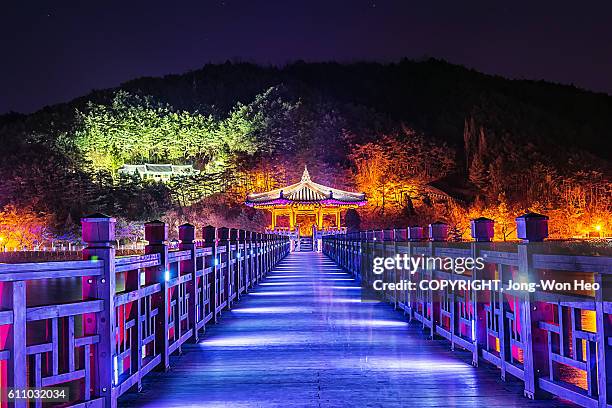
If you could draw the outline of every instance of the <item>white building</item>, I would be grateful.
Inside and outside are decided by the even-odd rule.
[[[117,171],[121,174],[138,175],[142,180],[169,181],[172,177],[181,176],[192,176],[198,174],[199,170],[195,169],[192,165],[153,164],[131,165],[126,164]]]

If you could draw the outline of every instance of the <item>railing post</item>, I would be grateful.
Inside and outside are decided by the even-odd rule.
[[[388,255],[388,249],[389,245],[387,243],[385,231],[383,228],[379,233],[379,239],[382,249],[381,255],[385,260]],[[385,268],[383,274],[383,280],[386,282],[390,282],[392,281],[390,277],[394,272]],[[390,291],[391,290],[387,289],[382,291],[382,300],[391,303],[391,298]]]
[[[358,270],[359,266],[358,259],[358,237],[359,233],[357,232],[350,233],[351,249],[351,272],[355,279],[358,275]]]
[[[429,242],[430,256],[432,257],[436,257],[436,248],[439,242],[447,242],[449,226],[442,222],[435,222],[430,224],[429,225],[429,234],[430,244]],[[430,308],[429,312],[430,318],[431,330],[430,335],[432,339],[435,337],[436,329],[436,325],[440,324],[440,303],[439,299],[440,295],[439,292],[430,291],[428,291],[429,295],[428,307]],[[428,280],[433,279],[433,267],[428,266],[426,271]]]
[[[264,278],[267,273],[269,269],[269,263],[270,247],[269,234],[265,232],[262,236],[263,259],[264,267],[263,265],[261,277]]]
[[[249,289],[253,286],[252,282],[254,274],[254,263],[255,255],[253,239],[254,237],[254,233],[250,231],[246,231],[245,253],[247,268],[245,276],[245,290],[248,294]]]
[[[237,263],[237,294],[239,300],[242,292],[246,292],[246,250],[247,250],[246,243],[246,231],[241,229],[236,230],[236,247],[237,255],[236,253]]]
[[[363,231],[359,233],[360,235],[360,279],[362,283],[362,287],[369,284],[368,279],[368,275],[367,271],[369,258],[368,250],[369,252],[368,237],[368,231]]]
[[[393,251],[394,257],[398,255],[398,249],[399,247],[398,242],[402,240],[401,233],[400,235],[399,229],[394,228],[392,237],[393,241]],[[397,286],[397,282],[401,282],[403,273],[402,270],[394,269],[394,282]],[[399,303],[398,298],[398,289],[393,289],[393,296],[394,308],[396,311]]]
[[[271,234],[267,233],[266,235],[265,233],[265,258],[266,262],[265,264],[266,266],[264,270],[264,276],[266,276],[270,270],[271,269],[273,252],[273,245],[271,237]]]
[[[609,349],[608,339],[612,336],[612,325],[605,309],[606,298],[604,296],[610,281],[607,276],[600,272],[595,274],[594,282],[599,284],[599,290],[595,290],[595,310],[597,337],[597,361],[598,387],[599,407],[608,407],[608,397],[612,392],[612,379],[609,372],[612,368],[612,354]]]
[[[197,326],[198,317],[197,315],[198,303],[196,269],[196,255],[195,232],[195,226],[188,223],[179,226],[179,250],[189,250],[191,255],[189,260],[181,261],[180,268],[179,268],[181,275],[191,274],[191,278],[187,285],[187,293],[189,297],[188,312],[189,327],[193,329],[193,341],[197,343],[199,336]]]
[[[12,307],[13,317],[11,347],[11,365],[10,369],[12,376],[12,387],[23,389],[27,387],[27,327],[26,318],[27,312],[26,285],[26,281],[12,281]],[[23,408],[27,407],[27,400],[15,400],[14,405],[16,407]],[[98,360],[99,361],[110,362],[110,359]],[[97,360],[101,357],[98,352]]]
[[[260,269],[258,272],[258,277],[257,284],[264,277],[267,267],[267,234],[262,232],[259,236],[260,259]]]
[[[338,237],[340,241],[342,249],[342,261],[344,268],[348,270],[349,266],[349,254],[350,248],[348,238],[345,234],[337,234],[339,235],[334,235],[334,237]]]
[[[472,290],[470,292],[473,310],[474,310],[472,336],[473,349],[472,366],[478,366],[479,358],[479,340],[486,344],[487,332],[487,320],[484,302],[479,302],[478,295],[478,291]],[[480,255],[480,251],[485,242],[491,242],[494,237],[494,221],[487,218],[481,217],[471,220],[470,224],[471,228],[471,235],[474,240],[470,245],[472,259],[477,259]],[[503,333],[504,317],[502,312],[498,315],[500,339],[500,359],[504,362],[504,350]],[[494,279],[494,277],[490,277],[485,276],[486,272],[472,269],[472,280]],[[453,303],[453,331],[455,322],[455,307]],[[502,377],[505,378],[505,366],[502,362]],[[495,290],[491,288],[491,292]],[[494,296],[492,292],[490,296]],[[492,313],[495,315],[493,309]]]
[[[147,283],[159,283],[162,290],[153,296],[153,307],[158,308],[158,316],[156,320],[156,345],[161,348],[160,352],[161,356],[161,369],[165,370],[169,370],[169,356],[168,349],[169,345],[168,334],[168,296],[167,279],[169,278],[168,251],[167,241],[168,239],[168,231],[166,223],[157,220],[145,223],[145,240],[149,242],[145,247],[145,254],[160,254],[160,262],[159,266],[148,268],[146,273],[147,277]]]
[[[228,270],[231,274],[232,289],[234,301],[235,302],[239,299],[240,293],[240,260],[239,255],[240,251],[240,247],[238,239],[239,230],[232,228],[229,232],[229,242],[228,246],[230,250],[230,255],[227,257],[230,259],[231,269]],[[232,251],[232,246],[234,248]]]
[[[272,249],[271,236],[267,232],[264,236],[265,254],[265,268],[263,272],[263,276],[265,277],[270,270],[271,261]]]
[[[531,292],[526,292],[521,302],[521,335],[525,348],[523,352],[524,366],[524,395],[533,399],[543,392],[538,387],[538,377],[546,375],[548,371],[547,356],[547,333],[539,327],[539,322],[552,320],[553,314],[549,306],[536,301],[535,297]],[[533,243],[543,241],[548,235],[547,217],[539,214],[529,213],[516,218],[517,235],[523,242],[518,245],[518,268],[519,280],[523,282],[536,282],[537,278],[533,264]]]
[[[412,225],[407,228],[408,251],[408,255],[412,257],[415,251],[415,242],[425,241],[425,231],[423,226],[416,225]],[[408,292],[407,300],[408,314],[409,320],[413,320],[416,306],[416,298],[417,300],[416,292],[412,291]],[[414,274],[409,274],[409,278],[411,282],[416,279],[419,280],[423,272],[424,271],[416,271],[418,275]],[[418,281],[414,283],[418,284]]]
[[[251,275],[251,286],[255,287],[259,281],[259,277],[261,269],[261,234],[256,232],[252,232],[251,245],[253,252],[253,259],[252,261],[253,267]]]
[[[270,241],[271,249],[270,266],[268,272],[272,270],[272,269],[276,263],[277,257],[277,248],[278,250],[277,243],[277,236],[271,233],[269,237]]]
[[[113,330],[115,326],[115,308],[114,304],[115,290],[115,249],[113,245],[115,238],[115,219],[102,214],[94,214],[82,219],[82,237],[87,246],[83,251],[83,260],[96,260],[103,263],[103,274],[97,277],[82,277],[82,291],[84,299],[90,298],[101,299],[103,303],[103,310],[95,315],[84,315],[84,331],[86,335],[99,335],[99,341],[93,351],[95,355],[94,362],[96,372],[94,383],[94,394],[104,398],[104,407],[116,407],[116,400],[113,390],[113,383],[114,373],[113,360],[116,353],[116,346]],[[88,345],[85,349],[85,358],[89,358],[88,354],[92,351]],[[25,371],[25,352],[21,369]],[[13,358],[22,358],[16,352]],[[14,383],[16,387],[21,385]],[[84,393],[89,394],[88,389]],[[25,319],[25,312],[22,317]]]
[[[258,284],[260,279],[263,267],[263,260],[262,237],[262,233],[255,233],[254,237],[255,243],[255,267],[254,286]]]
[[[204,242],[206,248],[211,248],[211,256],[205,264],[205,268],[210,267],[213,271],[212,276],[214,281],[211,283],[212,292],[210,300],[214,323],[218,323],[218,316],[217,311],[219,303],[219,286],[220,282],[219,273],[220,263],[218,259],[217,248],[218,241],[217,236],[217,229],[213,226],[209,225],[209,226],[204,227],[203,234]]]
[[[278,252],[279,254],[278,236],[274,235],[271,235],[271,244],[273,249],[272,252],[272,260],[270,268],[270,272],[276,264],[277,260]]]
[[[230,310],[232,301],[234,294],[233,273],[233,264],[232,262],[233,258],[231,249],[230,234],[230,229],[226,227],[218,228],[219,247],[225,247],[225,268],[221,269],[224,279],[224,288],[226,304],[227,309]],[[220,259],[221,266],[223,266],[223,261]]]

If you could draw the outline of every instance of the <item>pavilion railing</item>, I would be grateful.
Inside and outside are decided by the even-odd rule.
[[[363,288],[371,288],[375,280],[397,283],[403,280],[415,283],[416,290],[385,290],[378,294],[414,322],[418,322],[431,338],[443,338],[449,342],[451,349],[459,348],[470,352],[473,366],[485,361],[499,368],[501,378],[505,380],[508,374],[524,382],[524,395],[531,398],[554,395],[587,407],[608,407],[612,402],[612,285],[612,260],[609,249],[594,248],[589,252],[584,245],[576,251],[569,245],[559,247],[560,243],[541,241],[546,235],[540,227],[529,226],[518,233],[523,243],[489,242],[493,236],[492,221],[486,220],[491,228],[479,229],[479,219],[472,226],[472,237],[478,242],[446,243],[448,228],[441,224],[431,224],[427,238],[422,227],[360,232],[323,237],[323,251],[362,282]],[[416,257],[427,256],[448,259],[483,257],[486,266],[481,270],[468,270],[461,274],[445,270],[418,268],[414,274],[396,266],[380,275],[373,273],[374,257],[396,257],[405,255]],[[507,289],[508,282],[539,282],[540,278],[568,282],[575,279],[599,283],[600,290],[537,290],[533,292]],[[459,290],[419,290],[419,282],[425,280],[470,280],[501,280],[499,288]]]
[[[8,264],[0,264],[1,309],[0,317],[0,407],[43,407],[41,399],[9,401],[9,390],[15,388],[66,387],[69,407],[116,407],[119,396],[131,389],[139,389],[144,376],[154,369],[165,370],[169,368],[169,356],[180,349],[185,342],[198,340],[207,323],[217,321],[223,310],[228,309],[262,279],[289,251],[289,241],[286,237],[225,228],[204,227],[202,241],[195,241],[195,227],[188,224],[179,227],[180,246],[175,250],[168,250],[168,233],[166,224],[156,221],[145,224],[145,235],[148,242],[144,254],[118,257],[114,247],[114,219],[100,215],[83,219],[83,239],[87,245],[78,261]]]

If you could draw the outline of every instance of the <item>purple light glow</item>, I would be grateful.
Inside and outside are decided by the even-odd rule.
[[[360,327],[407,327],[409,323],[402,321],[393,320],[375,319],[339,319],[334,321],[336,324],[345,326]]]
[[[314,312],[314,308],[291,306],[276,306],[272,307],[249,307],[236,309],[232,310],[232,313],[241,314],[272,314],[295,313],[310,313]]]

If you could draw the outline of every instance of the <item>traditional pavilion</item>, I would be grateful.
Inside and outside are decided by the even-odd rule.
[[[349,192],[333,188],[313,182],[306,167],[305,168],[301,180],[297,183],[282,188],[260,193],[252,193],[247,196],[246,204],[254,208],[271,210],[272,216],[271,230],[277,229],[278,223],[278,217],[288,217],[291,232],[299,224],[301,235],[311,235],[313,225],[319,230],[323,229],[325,215],[331,215],[335,217],[335,228],[341,228],[341,211],[363,205],[367,202],[364,193]]]
[[[191,165],[154,164],[132,165],[126,164],[117,171],[121,174],[137,175],[144,180],[152,180],[166,182],[170,181],[174,177],[186,177],[196,175],[200,172]]]

